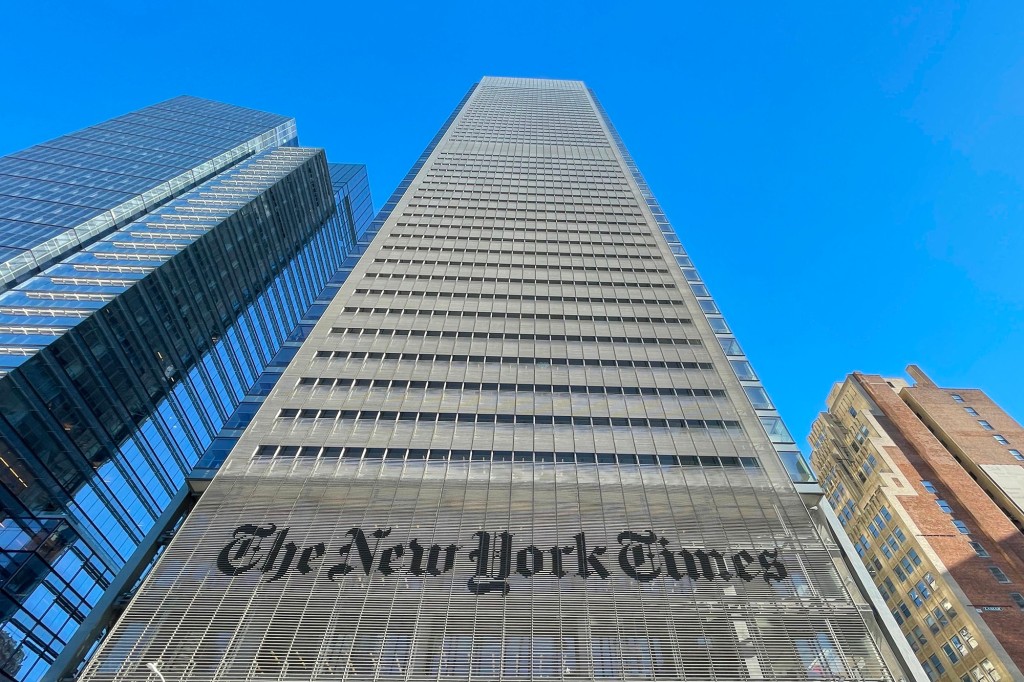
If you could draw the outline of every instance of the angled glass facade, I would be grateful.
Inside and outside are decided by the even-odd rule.
[[[83,170],[60,177],[68,187],[99,182],[80,156],[87,153],[188,170],[188,182],[152,184],[150,197],[89,238],[70,226],[64,232],[80,240],[43,269],[0,292],[0,478],[4,514],[0,538],[0,679],[34,680],[74,670],[118,608],[117,600],[147,567],[191,502],[186,479],[205,455],[207,469],[218,466],[216,452],[230,447],[286,365],[328,299],[329,283],[369,222],[370,202],[365,166],[327,163],[323,150],[295,147],[294,124],[290,119],[192,98],[180,98],[69,136],[98,143],[56,141],[1,160],[5,172],[39,180],[42,149],[54,150],[47,162]],[[55,198],[46,182],[23,181],[24,193]],[[138,125],[157,130],[140,142]],[[63,220],[40,211],[37,222]],[[133,145],[130,153],[115,148]]]
[[[0,159],[0,286],[6,287],[31,275],[61,256],[142,215],[246,157],[269,148],[298,143],[294,119],[187,96],[182,96],[29,148]]]
[[[487,78],[470,91],[376,219],[351,271],[116,626],[84,670],[89,682],[156,679],[188,681],[522,679],[758,680],[894,680],[864,622],[867,609],[851,595],[836,564],[837,549],[815,526],[790,477],[803,477],[792,443],[751,369],[741,364],[738,348],[685,254],[593,96],[581,82]]]

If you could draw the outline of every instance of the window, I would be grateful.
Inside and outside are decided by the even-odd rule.
[[[964,408],[967,413],[968,414],[972,416],[978,416],[978,412],[973,408],[969,407]]]
[[[1012,582],[1008,576],[998,567],[993,566],[988,568],[989,570],[998,582],[1002,584],[1009,584]]]
[[[890,596],[895,595],[896,591],[892,579],[887,577],[883,579],[882,583],[879,587],[884,599],[888,600]],[[1024,609],[1023,605],[1021,609]]]
[[[1020,461],[1024,461],[1024,455],[1019,450],[1015,449],[1010,449],[1009,452],[1016,460]]]
[[[730,363],[738,378],[742,380],[748,380],[752,381],[757,380],[757,377],[749,362],[744,360],[730,360]]]
[[[961,638],[957,635],[953,635],[950,640],[950,643],[960,655],[960,656],[964,656],[968,654],[969,650],[966,645]]]
[[[919,644],[923,645],[927,643],[927,639],[924,635],[922,629],[918,626],[914,626],[911,633],[914,638]]]
[[[999,444],[1003,445],[1007,445],[1009,444],[1006,438],[1000,435],[1000,434],[996,434],[992,436]]]
[[[883,506],[880,509],[880,513],[883,518],[887,521],[891,521],[892,516],[887,507]]]
[[[857,417],[857,410],[852,406],[851,405],[848,409],[849,414],[853,417]]]
[[[774,406],[763,388],[758,386],[744,386],[744,391],[747,397],[755,409],[772,409]]]
[[[900,528],[896,527],[893,530],[893,534],[900,543],[906,542],[906,538],[904,534]]]
[[[919,566],[922,562],[918,554],[915,549],[908,549],[907,557],[910,559],[914,566]]]
[[[964,401],[962,397],[958,394],[951,394],[951,396],[955,402],[959,403],[963,403]]]
[[[947,643],[942,645],[942,649],[951,663],[954,664],[959,660],[959,654],[955,651],[951,645]]]
[[[1010,595],[1011,598],[1020,610],[1024,611],[1024,595],[1018,592],[1011,592]]]
[[[993,430],[993,428],[990,423],[985,420],[978,420],[979,425],[981,425],[984,429],[989,430]]]
[[[944,500],[936,500],[937,504],[942,511],[948,514],[951,514],[953,510],[948,503]]]
[[[936,490],[932,483],[928,481],[921,481],[922,485],[928,493],[936,494]]]
[[[959,630],[959,634],[963,639],[972,649],[978,647],[978,641],[973,636],[969,629],[965,627]]]
[[[978,542],[970,541],[969,544],[979,557],[984,558],[990,557],[990,555],[984,547]]]
[[[953,519],[953,523],[959,532],[963,534],[970,534],[970,530],[968,528],[965,522],[958,520]]]

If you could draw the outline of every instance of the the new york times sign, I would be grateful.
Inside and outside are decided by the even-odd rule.
[[[467,583],[470,592],[477,595],[493,592],[508,594],[513,575],[529,578],[540,575],[557,577],[576,576],[588,580],[606,580],[614,569],[637,581],[647,583],[657,579],[723,581],[782,581],[789,574],[776,549],[745,549],[723,552],[713,549],[673,549],[669,540],[651,530],[624,530],[616,536],[617,548],[591,543],[582,531],[569,544],[543,548],[532,545],[517,547],[512,533],[477,531],[470,544],[422,544],[415,538],[396,543],[390,528],[367,531],[356,526],[345,533],[348,542],[330,553],[323,541],[302,548],[288,539],[289,528],[249,524],[236,527],[232,538],[218,554],[217,567],[231,577],[253,570],[265,574],[267,583],[277,581],[292,572],[305,575],[327,566],[326,577],[332,582],[351,574],[390,576],[404,572],[417,577],[440,576],[457,570],[456,565],[465,563],[473,568]]]

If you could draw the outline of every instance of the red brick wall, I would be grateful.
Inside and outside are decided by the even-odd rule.
[[[887,453],[920,494],[902,497],[901,501],[925,538],[974,606],[999,606],[1004,610],[998,612],[984,611],[981,616],[1019,667],[1024,666],[1024,614],[1009,597],[1009,592],[1024,592],[1024,536],[881,376],[858,374],[853,376],[884,413],[879,420],[901,451]],[[994,419],[989,419],[996,431],[986,431],[977,425],[977,418],[986,418],[981,408],[969,402],[982,416],[972,417],[942,389],[920,385],[911,390],[929,405],[929,411],[936,420],[948,421],[957,433],[972,427],[995,445],[991,435],[1003,427]],[[998,583],[987,568],[994,565],[1002,569],[1013,582],[1007,585]],[[980,558],[968,544],[969,540],[980,542],[992,556],[991,560]],[[952,523],[953,518],[964,521],[973,533],[969,536],[959,533]],[[942,512],[935,499],[945,499],[953,509],[953,516]],[[979,457],[995,457],[984,444],[978,438]],[[938,494],[927,493],[920,480],[929,480],[935,487]],[[955,392],[974,401],[976,392],[965,390]],[[974,434],[965,434],[963,443],[975,443]],[[942,404],[942,396],[950,405]]]

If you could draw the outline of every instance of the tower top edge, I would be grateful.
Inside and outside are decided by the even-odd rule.
[[[586,90],[587,88],[584,82],[579,80],[548,79],[542,78],[509,77],[485,76],[481,79],[480,86],[520,88],[563,89]]]

